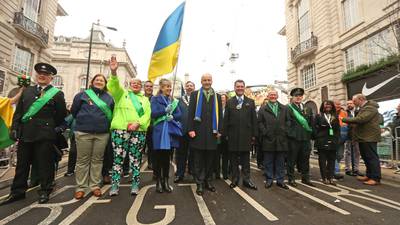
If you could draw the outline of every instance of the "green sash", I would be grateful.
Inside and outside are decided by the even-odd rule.
[[[25,123],[28,121],[39,112],[46,103],[57,94],[60,90],[54,87],[51,87],[50,89],[45,92],[43,96],[38,99],[30,106],[28,110],[23,116],[21,120],[24,124]]]
[[[129,96],[134,107],[140,118],[141,117],[144,115],[144,111],[142,105],[141,105],[139,100],[135,94],[133,92],[129,91]]]
[[[95,103],[97,107],[99,107],[101,111],[105,114],[108,120],[111,121],[112,119],[112,112],[108,105],[101,99],[100,99],[92,89],[89,89],[85,91],[85,92],[91,100]]]
[[[155,126],[161,122],[165,121],[167,119],[167,115],[163,115],[165,116],[162,116],[154,120],[153,125],[154,126]],[[178,105],[179,101],[175,99],[174,100],[172,103],[172,112],[174,112]]]
[[[309,132],[312,132],[312,128],[309,126],[308,122],[301,113],[292,106],[292,104],[287,105],[289,106],[289,107],[293,112],[296,119],[305,130]]]

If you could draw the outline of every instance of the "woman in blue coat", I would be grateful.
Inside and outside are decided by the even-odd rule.
[[[178,100],[174,99],[171,95],[172,86],[170,81],[166,79],[161,79],[159,83],[160,90],[159,94],[151,99],[151,117],[153,121],[153,137],[154,159],[153,165],[155,174],[157,178],[156,191],[161,194],[164,191],[170,193],[172,190],[169,184],[169,180],[170,156],[173,149],[179,148],[179,137],[182,136],[182,130],[181,125],[178,121],[180,120],[182,114],[178,106]]]

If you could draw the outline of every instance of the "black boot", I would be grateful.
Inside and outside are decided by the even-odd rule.
[[[169,181],[168,177],[164,178],[163,179],[163,183],[162,181],[163,186],[163,190],[168,193],[171,193],[172,191],[172,189],[170,185],[169,186]]]
[[[163,188],[161,180],[161,178],[157,178],[156,188],[156,192],[161,193],[163,192]]]

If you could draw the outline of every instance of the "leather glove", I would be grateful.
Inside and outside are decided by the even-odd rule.
[[[18,131],[16,130],[11,130],[10,134],[9,135],[11,140],[16,141],[18,141],[19,137],[18,136]]]

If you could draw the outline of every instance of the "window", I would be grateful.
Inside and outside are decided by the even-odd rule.
[[[367,40],[368,62],[370,64],[372,64],[378,61],[383,58],[385,58],[396,53],[396,44],[393,36],[391,36],[392,32],[388,29],[385,30],[371,37]]]
[[[61,76],[55,76],[52,81],[52,85],[57,88],[62,90],[63,86],[63,80]]]
[[[31,53],[28,51],[24,50],[17,46],[15,50],[14,61],[12,67],[13,70],[19,73],[23,74],[30,75],[31,71],[32,59],[33,58]]]
[[[301,70],[301,74],[302,76],[304,89],[307,89],[312,87],[316,85],[316,77],[315,68],[315,64],[311,64],[311,65],[306,66]]]
[[[302,42],[307,40],[311,37],[311,33],[309,17],[309,1],[307,0],[301,0],[298,5],[298,24],[299,38],[299,42]]]
[[[344,27],[346,31],[354,26],[355,26],[358,21],[358,13],[357,0],[343,0],[342,3],[344,19]]]
[[[86,76],[82,76],[80,79],[80,91],[84,91],[86,88]]]
[[[39,12],[40,8],[41,0],[25,0],[23,8],[24,10],[24,15],[28,18],[35,22],[37,22]]]
[[[323,86],[321,89],[321,100],[324,101],[329,99],[328,91],[328,87],[327,86]]]
[[[357,44],[345,50],[346,69],[346,71],[354,70],[359,66],[362,64],[361,44]]]

